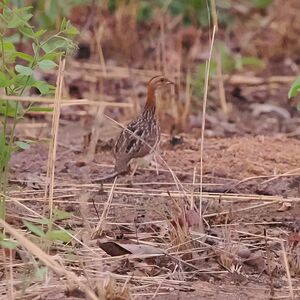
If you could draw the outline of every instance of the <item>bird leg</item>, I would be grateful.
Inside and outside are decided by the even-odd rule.
[[[131,176],[131,181],[132,181],[135,174],[138,168],[139,167],[137,163],[133,165],[135,166],[134,167],[131,173],[130,178]]]
[[[158,177],[159,173],[159,168],[158,170],[159,164],[158,163],[156,154],[153,155],[154,161],[154,162],[156,170],[156,174]]]

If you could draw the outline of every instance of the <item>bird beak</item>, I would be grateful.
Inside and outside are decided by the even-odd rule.
[[[177,85],[173,82],[169,80],[168,80],[167,84],[170,85],[175,85],[173,86]]]

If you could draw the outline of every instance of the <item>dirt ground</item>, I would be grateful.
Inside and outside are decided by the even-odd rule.
[[[6,267],[0,270],[0,287],[1,299],[6,299],[11,281],[17,299],[88,299],[79,282],[88,287],[102,299],[118,300],[137,299],[181,300],[187,299],[300,299],[300,115],[297,109],[298,98],[289,100],[287,96],[290,84],[299,73],[299,1],[276,1],[267,9],[241,10],[243,1],[232,1],[237,17],[233,27],[229,30],[220,26],[216,41],[228,45],[232,57],[251,56],[261,59],[265,64],[264,70],[237,69],[222,76],[212,76],[209,85],[203,148],[201,178],[201,136],[203,97],[195,92],[194,76],[198,66],[208,58],[210,36],[203,28],[184,27],[167,16],[153,20],[153,24],[138,25],[135,20],[127,31],[126,22],[132,18],[132,11],[122,7],[116,17],[100,10],[93,20],[94,24],[80,36],[78,53],[67,61],[64,77],[64,98],[83,102],[75,105],[62,104],[60,116],[54,177],[53,208],[72,213],[71,217],[55,221],[55,227],[73,232],[72,242],[53,241],[49,250],[46,243],[23,224],[24,219],[37,225],[41,217],[49,214],[48,198],[45,194],[47,171],[55,154],[49,154],[49,138],[52,126],[52,114],[30,113],[16,129],[17,139],[32,141],[30,149],[16,153],[12,156],[6,221],[46,252],[66,271],[76,275],[77,284],[61,273],[49,271],[45,277],[42,263],[29,251],[20,246],[11,260],[10,269]],[[165,97],[158,108],[163,133],[160,148],[152,165],[137,170],[133,177],[129,174],[101,183],[95,181],[113,170],[112,142],[120,129],[109,118],[125,124],[141,111],[146,97],[146,81],[163,71],[177,79],[178,88],[174,93]],[[99,60],[99,43],[94,28],[102,32],[101,44],[105,61]],[[47,79],[55,84],[57,74],[49,72]],[[80,15],[77,11],[72,21],[80,23]],[[106,101],[103,115],[98,101]],[[164,22],[172,25],[162,28]]]
[[[196,239],[204,231],[208,236],[203,244],[194,243],[190,248],[183,250],[194,254],[192,258],[180,253],[180,247],[175,253],[187,261],[193,260],[198,272],[182,264],[177,272],[173,262],[156,260],[154,264],[161,268],[156,276],[163,276],[166,282],[149,284],[141,294],[138,286],[144,284],[136,282],[129,286],[132,294],[137,300],[143,294],[150,299],[156,293],[155,299],[184,299],[188,297],[194,299],[269,299],[271,290],[268,272],[268,256],[272,259],[270,263],[274,300],[289,295],[287,276],[281,255],[280,239],[287,241],[299,230],[299,216],[300,212],[299,195],[300,180],[299,173],[300,158],[299,154],[300,140],[293,138],[288,138],[281,134],[272,137],[260,136],[250,136],[226,138],[205,138],[203,158],[203,202],[205,226],[200,230],[189,227],[189,235]],[[96,225],[109,196],[112,185],[108,182],[101,187],[98,183],[91,184],[91,179],[103,176],[111,171],[113,164],[109,140],[99,142],[98,149],[93,160],[87,162],[83,139],[84,129],[77,131],[69,130],[79,123],[67,120],[60,128],[56,168],[56,183],[54,204],[74,213],[76,220],[71,220],[64,226],[69,226],[78,233],[82,240],[95,249],[103,259],[103,263],[95,269],[112,271],[117,274],[155,278],[156,272],[149,261],[141,262],[130,261],[124,265],[118,260],[113,263],[109,262],[108,255],[94,243],[105,238],[122,244],[134,243],[137,236],[143,242],[167,249],[172,244],[167,232],[172,218],[181,218],[181,212],[174,208],[174,203],[180,204],[183,199],[193,196],[197,207],[199,203],[199,194],[200,140],[187,134],[175,138],[165,135],[162,141],[160,153],[168,166],[176,175],[184,187],[185,195],[176,186],[173,178],[165,164],[159,163],[158,174],[155,166],[139,170],[132,179],[129,174],[118,178],[104,231],[96,240],[87,239],[82,232],[88,231],[86,226],[92,227]],[[12,168],[13,197],[20,199],[24,198],[26,205],[38,212],[42,213],[41,192],[46,171],[47,145],[37,144],[27,151],[20,152],[13,157]],[[88,263],[89,253],[84,253],[78,244],[75,248],[89,272],[93,269]],[[17,214],[14,210],[12,215],[15,222],[28,212],[19,208]],[[251,252],[250,264],[240,254],[241,248]],[[292,280],[295,294],[299,283],[296,275]],[[267,234],[270,253],[266,255],[265,234]],[[51,293],[43,292],[43,299],[51,299]],[[29,195],[36,198],[38,202],[26,201]],[[237,265],[242,268],[235,272],[230,268]],[[175,279],[183,283],[168,283]],[[294,252],[286,242],[289,253]],[[193,183],[194,171],[197,176]],[[13,203],[8,211],[15,207]]]

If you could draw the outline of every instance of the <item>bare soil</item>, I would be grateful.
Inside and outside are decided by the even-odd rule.
[[[123,260],[109,262],[109,255],[99,248],[98,244],[104,237],[121,244],[141,242],[165,249],[173,245],[168,237],[168,225],[171,219],[181,214],[174,207],[174,201],[180,204],[184,196],[176,187],[172,176],[164,164],[160,164],[157,175],[156,167],[140,169],[132,179],[129,175],[118,177],[104,232],[93,241],[86,237],[90,231],[86,226],[91,227],[96,225],[109,196],[112,187],[111,183],[99,184],[91,184],[91,178],[101,177],[111,171],[113,164],[109,140],[100,140],[98,149],[93,160],[87,163],[83,140],[84,131],[69,130],[77,126],[77,122],[69,121],[62,124],[59,134],[59,144],[56,163],[56,183],[54,205],[74,213],[75,218],[63,225],[70,227],[90,247],[95,250],[103,261],[97,266],[91,266],[88,261],[91,254],[83,250],[81,246],[74,244],[69,251],[75,251],[86,266],[86,271],[91,274],[97,269],[102,271],[106,270],[118,274],[153,278],[164,275],[166,286],[154,282],[142,291],[137,287],[143,284],[137,280],[130,285],[130,292],[140,300],[142,294],[156,295],[156,299],[184,298],[199,299],[268,299],[270,295],[270,280],[267,274],[267,260],[264,234],[266,233],[271,250],[273,289],[276,297],[288,296],[288,282],[281,254],[281,245],[279,239],[288,240],[293,232],[299,230],[299,216],[300,212],[299,195],[300,179],[299,172],[300,158],[299,154],[300,140],[279,135],[271,137],[259,136],[253,137],[249,136],[228,138],[205,138],[203,161],[203,201],[205,225],[203,230],[208,236],[203,244],[194,243],[187,251],[192,254],[196,271],[183,264],[177,272],[173,261],[156,260],[154,264],[161,270],[156,272],[149,261],[137,262],[133,259],[124,265]],[[46,169],[47,145],[39,144],[26,151],[20,152],[13,157],[11,182],[13,183],[12,196],[22,201],[36,212],[42,213],[42,193]],[[183,134],[175,139],[165,134],[161,146],[161,156],[179,179],[189,196],[192,191],[197,207],[199,202],[200,140]],[[248,264],[237,254],[240,248],[247,248],[255,257],[253,262]],[[15,210],[15,204],[11,203],[8,210],[15,222],[24,215],[28,215],[28,211]],[[229,263],[217,250],[228,252],[234,259]],[[191,227],[189,235],[195,238],[201,233]],[[187,261],[191,260],[176,250],[174,255]],[[43,294],[44,299],[53,299],[48,289]],[[228,270],[235,265],[242,266],[238,272]],[[298,281],[296,276],[292,280],[296,294]],[[36,198],[37,202],[25,200],[28,196]],[[66,254],[57,249],[57,253],[66,259]],[[175,278],[182,281],[183,286],[179,283],[171,283]],[[281,211],[284,202],[291,205]],[[63,286],[56,282],[60,289],[65,293]],[[174,140],[181,143],[174,146]]]
[[[34,222],[42,216],[48,216],[49,211],[45,188],[49,150],[49,136],[52,123],[52,115],[35,113],[28,115],[17,128],[17,138],[35,141],[29,150],[19,152],[12,156],[7,214],[7,221],[54,258],[65,270],[75,273],[79,280],[105,299],[119,300],[124,299],[293,299],[300,299],[300,139],[300,118],[296,106],[299,99],[287,100],[289,85],[299,72],[299,0],[288,1],[278,0],[267,9],[241,10],[243,1],[232,1],[237,17],[231,29],[219,28],[217,39],[226,43],[234,57],[252,55],[264,61],[264,70],[237,70],[224,76],[224,94],[227,111],[221,106],[220,81],[217,76],[210,78],[203,155],[203,178],[200,177],[201,155],[202,96],[188,93],[186,86],[187,73],[194,75],[198,65],[208,59],[209,41],[208,31],[190,26],[183,28],[179,22],[158,16],[151,24],[137,25],[131,10],[121,9],[117,17],[100,10],[93,14],[92,25],[80,37],[80,48],[76,56],[68,61],[64,77],[64,99],[93,99],[92,105],[63,106],[61,110],[56,158],[53,201],[54,207],[72,213],[72,218],[56,221],[56,225],[73,232],[73,240],[68,244],[54,241],[50,251],[44,241],[38,238],[25,227],[22,220]],[[101,184],[93,180],[110,173],[113,167],[112,147],[114,138],[119,130],[105,115],[124,124],[140,111],[145,100],[147,79],[163,70],[178,80],[179,86],[174,97],[166,97],[159,108],[163,134],[157,162],[148,167],[140,168],[134,176],[127,174]],[[56,272],[48,272],[46,277],[36,272],[42,265],[25,247],[19,247],[7,266],[0,270],[1,281],[0,290],[2,299],[6,299],[12,281],[16,299],[86,299],[85,293]],[[95,30],[103,31],[100,44],[106,62],[99,60],[99,45],[96,41]],[[104,116],[97,113],[99,99],[109,103]],[[72,20],[82,25],[81,14],[86,11],[79,7]],[[96,151],[88,138],[91,132],[94,137],[98,135]],[[56,73],[48,73],[49,81],[55,83]],[[161,25],[168,24],[162,36]],[[188,112],[184,115],[184,107],[188,105]],[[202,211],[203,220],[198,217]]]

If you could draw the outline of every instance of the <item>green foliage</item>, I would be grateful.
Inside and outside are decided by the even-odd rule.
[[[16,248],[18,244],[17,242],[12,240],[8,238],[2,233],[0,231],[0,246],[1,248],[10,249],[12,250]]]
[[[297,96],[300,92],[300,76],[295,79],[295,80],[292,84],[288,93],[288,97],[291,98]],[[297,108],[300,112],[300,101],[297,106]]]
[[[242,70],[251,68],[258,69],[263,69],[265,66],[264,62],[256,57],[248,56],[242,56],[238,54],[233,54],[230,50],[225,44],[221,43],[217,43],[211,60],[210,69],[210,76],[216,75],[217,71],[217,55],[220,55],[221,64],[222,68],[222,74],[230,74],[238,70]],[[194,78],[193,85],[193,90],[197,96],[203,96],[204,88],[206,64],[202,63],[197,66]]]
[[[43,266],[41,267],[36,267],[34,276],[35,280],[43,281],[44,280],[46,276],[48,271],[48,267]]]
[[[288,93],[288,97],[291,98],[297,96],[300,92],[300,76],[295,79],[295,80],[292,84]]]
[[[204,0],[184,0],[186,1],[178,0],[167,1],[163,0],[141,0],[137,2],[138,8],[138,12],[137,17],[138,21],[142,22],[146,22],[152,20],[155,15],[157,9],[163,10],[167,10],[172,16],[182,15],[184,24],[187,25],[193,24],[194,25],[208,26],[210,17],[209,14],[208,9],[210,5],[210,1]],[[229,24],[233,20],[233,16],[230,12],[230,6],[226,2],[220,3],[222,1],[216,1],[216,5],[219,13],[219,20],[221,24]],[[118,0],[108,0],[108,10],[112,13],[117,10],[120,4],[128,3],[130,1]]]
[[[32,14],[34,15],[35,21],[39,27],[46,28],[49,30],[54,29],[58,29],[61,21],[64,17],[68,17],[73,7],[80,5],[89,5],[91,2],[91,0],[63,0],[65,1],[57,0],[33,0],[29,1],[19,0],[10,0],[14,5],[18,7],[23,7],[29,3],[31,3],[32,7]],[[35,34],[42,34],[43,29]]]
[[[47,71],[57,67],[56,61],[62,56],[72,51],[76,48],[72,40],[79,32],[69,21],[63,19],[60,25],[58,32],[51,34],[46,29],[40,28],[35,28],[31,23],[33,16],[33,8],[29,6],[25,6],[23,1],[1,1],[0,7],[0,87],[4,89],[6,96],[20,96],[27,92],[32,88],[38,89],[41,95],[53,95],[55,90],[54,86],[49,84],[45,81],[36,79],[35,74],[36,70]],[[3,95],[0,98],[0,163],[0,217],[4,218],[5,214],[4,201],[4,194],[7,184],[8,165],[11,155],[15,151],[28,149],[30,145],[23,141],[15,141],[14,131],[17,125],[28,111],[35,111],[31,104],[26,109],[21,103],[8,99]],[[18,51],[19,44],[24,42],[32,47],[26,52]],[[38,107],[38,111],[49,111],[49,108]]]
[[[136,2],[137,6],[137,20],[140,22],[147,22],[152,20],[155,16],[157,10],[163,11],[167,11],[170,15],[175,16],[182,15],[183,23],[185,25],[191,25],[207,27],[210,23],[211,2],[207,0],[174,0],[170,1],[160,0],[141,0]],[[218,15],[218,21],[220,25],[231,25],[234,20],[234,16],[232,7],[233,5],[232,1],[222,0],[224,1],[215,1]],[[264,9],[272,4],[273,0],[251,0],[241,4],[248,7],[252,7],[260,9]],[[130,0],[108,0],[107,4],[108,12],[113,13],[121,6],[119,5],[129,4]]]
[[[253,6],[261,9],[265,9],[266,8],[272,4],[273,0],[251,0],[251,2]]]
[[[52,229],[52,222],[54,222],[62,220],[66,220],[71,218],[73,214],[72,213],[61,210],[55,209],[53,213],[53,217],[52,220],[51,220],[44,218],[35,220],[36,226],[34,223],[24,220],[23,221],[24,224],[27,228],[30,231],[36,236],[40,238],[45,241],[51,241],[49,242],[58,241],[65,243],[66,243],[70,242],[72,238],[71,237],[70,233],[66,230],[58,229]],[[47,230],[44,229],[44,228],[46,224]]]

